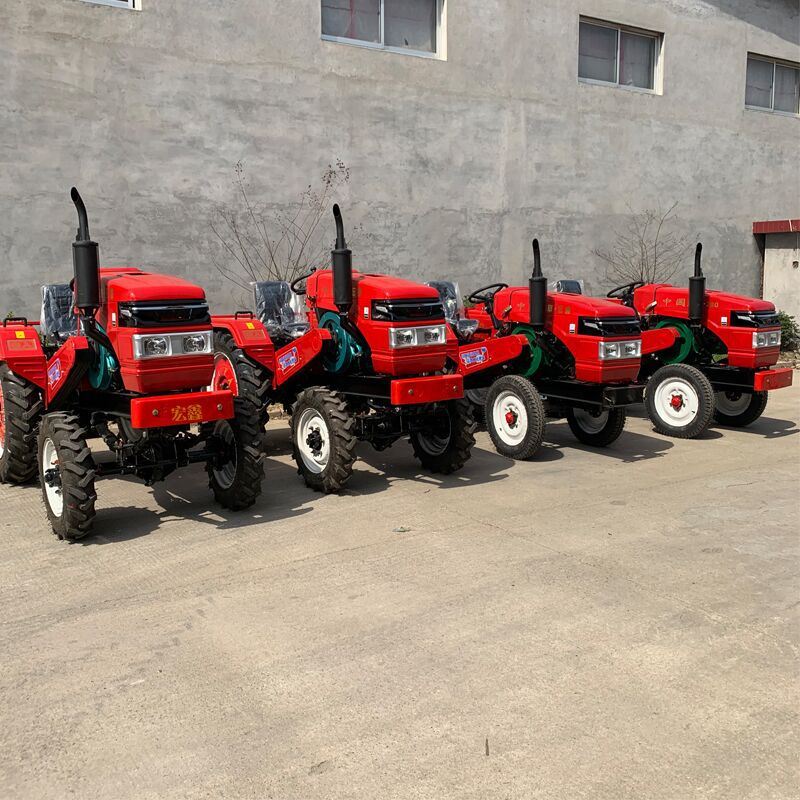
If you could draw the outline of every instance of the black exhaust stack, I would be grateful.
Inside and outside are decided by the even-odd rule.
[[[547,279],[542,275],[540,251],[538,239],[533,239],[534,267],[529,283],[530,319],[530,326],[537,331],[544,330],[545,326],[546,303],[547,297]]]
[[[74,290],[75,306],[83,316],[93,317],[100,305],[99,249],[98,244],[90,239],[87,213],[85,205],[77,189],[74,186],[71,190],[71,197],[78,213],[79,224],[75,241],[73,243]]]
[[[337,235],[335,247],[331,252],[332,262],[334,302],[338,309],[341,316],[347,316],[352,306],[353,284],[352,251],[346,247],[342,216],[338,204],[334,204],[333,209]]]
[[[698,243],[696,247],[694,269],[694,275],[689,278],[689,320],[691,324],[698,325],[702,323],[704,307],[706,280],[701,267],[702,244]]]

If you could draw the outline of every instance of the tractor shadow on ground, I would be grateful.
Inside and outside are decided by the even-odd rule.
[[[656,436],[663,437],[670,440],[672,437],[661,434],[652,427],[652,423],[647,413],[642,405],[626,409],[628,419],[639,419],[651,426],[652,433]],[[712,427],[709,427],[699,436],[693,438],[701,441],[708,440],[720,439],[723,435]],[[629,432],[625,431],[622,436],[626,436]],[[714,425],[712,420],[712,426]]]
[[[793,435],[800,433],[800,428],[795,421],[773,418],[762,416],[750,425],[745,427],[725,426],[715,423],[722,431],[734,431],[752,435],[760,436],[766,439],[771,439],[780,438]]]
[[[235,530],[270,522],[290,519],[311,512],[313,507],[299,508],[315,497],[299,480],[295,471],[285,465],[266,459],[265,464],[265,478],[261,493],[253,506],[243,511],[232,511],[224,508],[216,502],[208,485],[208,479],[203,465],[195,465],[176,471],[165,480],[151,487],[152,497],[161,510],[133,506],[125,507],[104,507],[99,503],[95,527],[96,533],[79,542],[85,545],[119,543],[157,532],[165,523],[177,520],[190,521],[197,525],[210,526],[220,531]],[[120,480],[141,485],[136,478],[121,478]]]
[[[551,446],[559,450],[563,448],[570,449],[576,449],[626,463],[633,463],[651,459],[664,457],[669,450],[674,447],[674,443],[668,438],[655,435],[644,435],[625,429],[618,439],[607,447],[594,447],[583,444],[575,438],[566,422],[558,422],[548,421],[545,435]]]

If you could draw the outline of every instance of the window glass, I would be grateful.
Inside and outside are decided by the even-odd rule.
[[[386,45],[428,52],[436,52],[436,20],[437,4],[436,0],[384,0],[385,6],[384,32]]]
[[[785,66],[776,63],[775,72],[774,110],[795,113],[800,113],[800,69]]]
[[[579,38],[579,76],[582,78],[616,83],[617,79],[616,70],[617,41],[618,31],[612,28],[581,22]]]
[[[652,37],[629,33],[622,31],[620,42],[620,69],[619,84],[649,89],[654,89],[655,55],[655,39]]]
[[[380,39],[380,0],[322,0],[322,34],[327,35],[378,43]]]
[[[748,58],[747,68],[746,105],[770,109],[772,105],[772,88],[774,64],[769,62],[758,59]]]

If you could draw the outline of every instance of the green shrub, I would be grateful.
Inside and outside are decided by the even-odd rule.
[[[794,317],[783,311],[778,311],[781,327],[781,351],[786,352],[795,352],[800,350],[800,328]]]

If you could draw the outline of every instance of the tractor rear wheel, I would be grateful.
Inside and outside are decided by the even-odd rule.
[[[762,415],[767,405],[769,392],[742,393],[721,391],[715,393],[715,408],[714,417],[715,421],[722,425],[734,427],[744,427],[752,423]]]
[[[269,401],[270,378],[266,370],[253,363],[246,354],[236,343],[232,335],[226,331],[216,330],[213,337],[215,360],[213,377],[209,390],[230,390],[237,396],[244,398],[260,411],[263,426],[268,422],[267,406]]]
[[[59,539],[73,541],[81,539],[90,533],[95,515],[96,492],[95,487],[96,466],[87,443],[87,432],[75,415],[67,413],[50,413],[43,416],[40,427],[38,441],[38,456],[40,480],[45,509],[53,530]]]
[[[488,391],[485,387],[480,389],[466,390],[464,394],[472,405],[473,414],[478,430],[486,430],[485,402]]]
[[[496,449],[501,455],[517,460],[524,460],[533,457],[541,447],[545,429],[545,409],[538,391],[526,378],[516,375],[509,375],[497,379],[490,388],[487,394],[484,409],[488,432]]]
[[[428,430],[412,432],[410,439],[414,454],[424,468],[433,473],[444,474],[451,474],[461,469],[469,459],[475,442],[474,432],[476,427],[470,401],[464,398],[441,404],[435,411]]]
[[[567,421],[572,432],[578,440],[584,444],[595,447],[606,447],[618,439],[624,429],[626,418],[626,412],[624,408],[618,408],[590,410],[572,407],[567,410]]]
[[[314,490],[328,494],[340,491],[351,476],[356,455],[355,420],[342,394],[320,387],[312,387],[301,392],[292,408],[291,427],[293,454],[299,473],[308,487]]]
[[[714,409],[714,393],[710,381],[698,368],[686,364],[673,364],[660,367],[648,380],[645,393],[645,408],[656,431],[662,434],[678,438],[687,439],[696,438],[704,433],[711,422]]]
[[[37,427],[43,408],[40,392],[34,385],[13,373],[4,363],[0,368],[0,483],[22,484],[36,477],[37,467],[35,445]]]
[[[259,408],[242,397],[235,397],[234,402],[235,416],[231,419],[209,423],[203,426],[204,436],[215,437],[220,447],[220,454],[206,464],[206,470],[209,477],[209,485],[217,501],[225,508],[235,511],[243,510],[252,506],[261,492],[264,474],[263,459],[263,446],[264,430]]]

